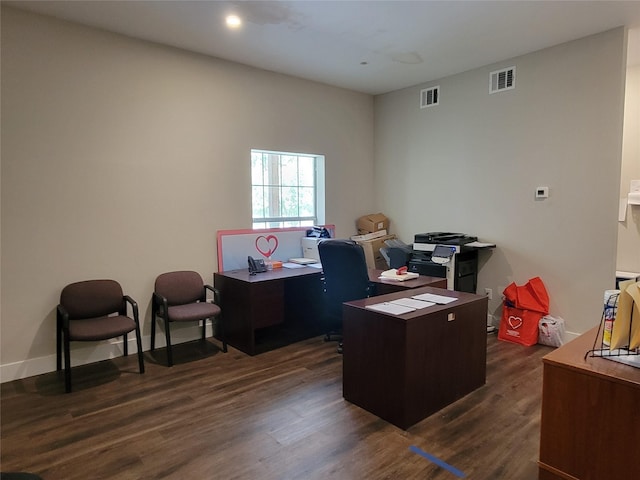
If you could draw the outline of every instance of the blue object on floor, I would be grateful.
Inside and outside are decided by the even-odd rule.
[[[427,453],[415,446],[410,446],[409,449],[413,452],[418,454],[429,460],[439,466],[449,471],[455,475],[460,478],[465,478],[466,475],[461,471],[434,456]]]

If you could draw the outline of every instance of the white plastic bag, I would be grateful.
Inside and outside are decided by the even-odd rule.
[[[559,317],[554,317],[550,315],[546,315],[541,318],[539,322],[539,328],[538,343],[545,345],[556,347],[560,347],[564,344],[565,328],[564,320]]]

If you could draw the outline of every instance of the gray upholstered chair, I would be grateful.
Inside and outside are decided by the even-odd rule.
[[[202,322],[202,341],[206,339],[206,319],[217,320],[217,332],[222,342],[222,351],[227,353],[227,347],[219,304],[220,300],[220,294],[218,290],[209,285],[205,285],[199,273],[192,271],[175,271],[161,274],[156,278],[152,304],[151,351],[155,350],[155,337],[157,316],[164,323],[167,353],[167,364],[170,368],[173,364],[172,347],[170,333],[170,324],[174,322]],[[213,301],[207,300],[206,295],[207,289],[213,293]]]
[[[65,374],[65,389],[68,394],[71,389],[70,341],[100,341],[122,336],[124,356],[128,355],[128,347],[127,336],[129,332],[135,331],[138,351],[139,372],[144,374],[144,364],[137,303],[128,295],[124,295],[120,284],[112,279],[83,281],[69,284],[61,291],[60,302],[57,308],[57,371],[62,369],[62,352],[64,348]],[[133,318],[127,315],[127,304],[131,307]]]

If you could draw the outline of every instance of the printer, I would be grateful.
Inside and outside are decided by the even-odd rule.
[[[302,253],[304,258],[310,259],[314,259],[320,262],[320,258],[318,250],[318,244],[328,238],[312,237],[302,237],[301,240]]]
[[[477,241],[477,237],[460,233],[442,232],[429,232],[427,233],[415,234],[413,242],[426,245],[428,244],[433,245],[439,244],[448,245],[462,245]]]
[[[478,257],[478,249],[469,244],[477,241],[477,237],[461,233],[445,232],[430,232],[426,233],[415,234],[414,239],[413,250],[408,265],[408,270],[419,274],[447,278],[447,288],[451,290],[476,293],[477,285]]]

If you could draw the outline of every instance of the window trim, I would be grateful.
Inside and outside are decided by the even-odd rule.
[[[251,221],[252,229],[256,230],[260,229],[281,228],[280,229],[301,227],[324,224],[325,216],[325,158],[322,154],[299,152],[290,152],[275,150],[271,150],[252,148],[250,152],[250,162],[255,153],[262,154],[269,154],[281,156],[312,157],[314,162],[314,172],[313,199],[315,212],[315,216],[281,217],[253,217],[254,199],[253,193],[254,187],[258,186],[265,187],[264,183],[258,184],[254,183],[252,163],[250,166],[251,212]],[[274,223],[278,223],[283,226],[273,226]],[[283,184],[278,184],[279,189],[283,187]],[[299,225],[291,225],[291,223],[296,223]],[[299,188],[299,183],[294,187]]]

